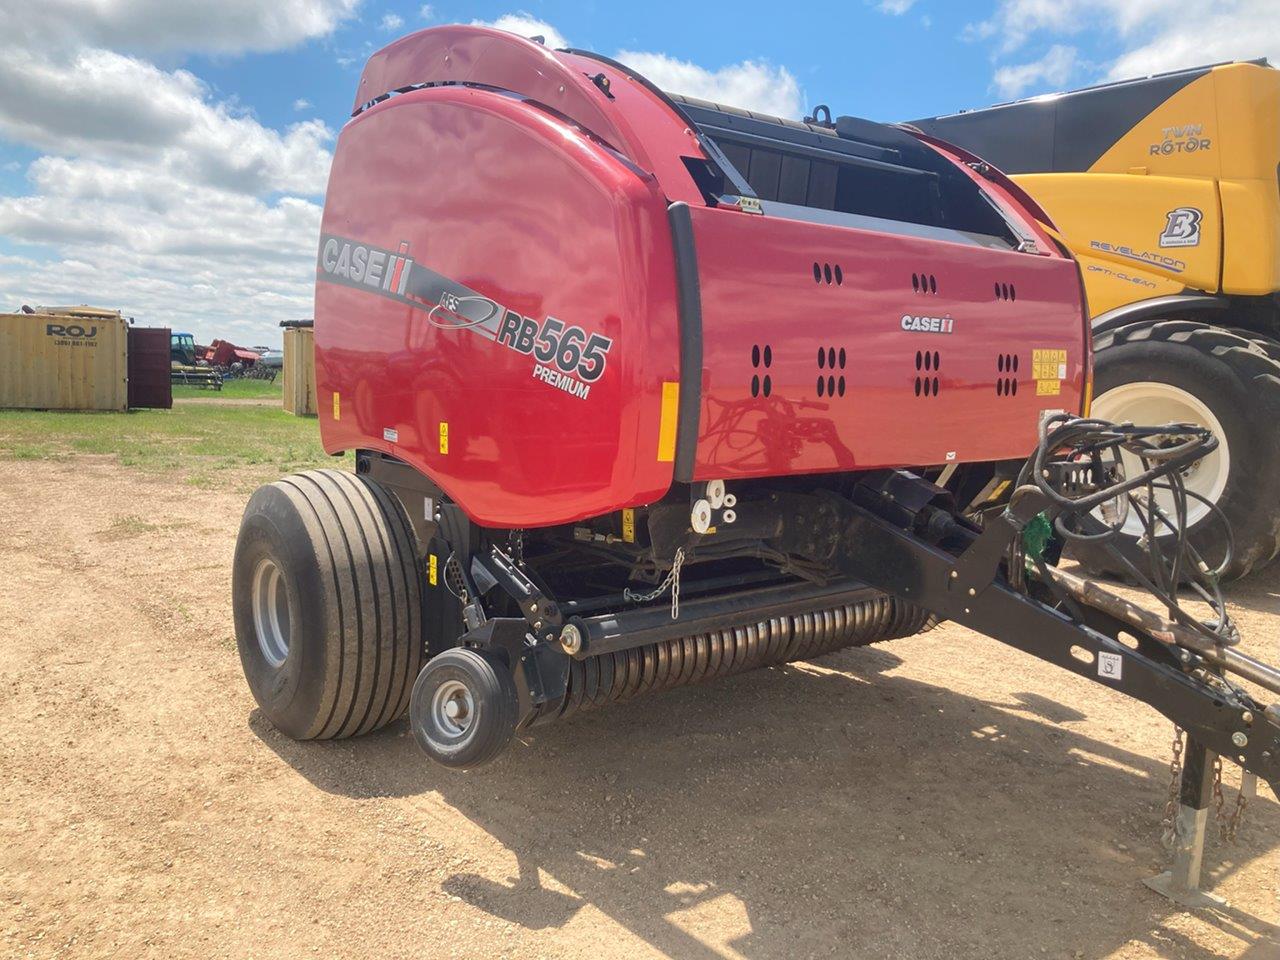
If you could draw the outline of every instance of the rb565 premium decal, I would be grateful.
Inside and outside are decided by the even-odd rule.
[[[425,321],[439,329],[469,331],[534,360],[532,377],[582,400],[588,398],[591,386],[605,374],[612,340],[603,335],[549,316],[540,321],[523,315],[413,260],[408,242],[401,242],[395,251],[336,236],[323,235],[319,250],[317,272],[320,279],[394,300],[426,312]]]

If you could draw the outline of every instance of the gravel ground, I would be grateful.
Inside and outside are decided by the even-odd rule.
[[[1233,904],[1220,915],[1177,912],[1139,882],[1164,866],[1158,827],[1166,789],[1171,725],[1147,708],[950,624],[919,637],[634,702],[541,730],[485,771],[453,774],[423,762],[401,722],[358,742],[294,744],[264,724],[240,676],[229,613],[229,569],[243,494],[199,489],[86,456],[60,461],[0,462],[0,956],[234,957],[905,958],[1280,958],[1280,807],[1264,787],[1236,846],[1210,844],[1211,884]],[[1232,590],[1249,649],[1279,661],[1280,565]]]

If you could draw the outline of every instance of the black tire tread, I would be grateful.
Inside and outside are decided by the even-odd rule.
[[[422,660],[420,582],[410,525],[397,501],[377,484],[347,472],[325,469],[291,475],[277,482],[297,504],[328,553],[332,607],[329,628],[338,663],[335,678],[323,699],[328,706],[327,715],[316,722],[306,739],[339,739],[373,732],[403,715]]]
[[[1280,364],[1263,345],[1242,331],[1189,320],[1171,319],[1151,321],[1123,327],[1100,334],[1094,340],[1095,355],[1126,344],[1168,342],[1186,346],[1219,360],[1258,401],[1258,409],[1280,411]],[[1250,550],[1238,550],[1239,555],[1226,575],[1226,579],[1240,578],[1271,561],[1280,551],[1280,504],[1277,504],[1267,528],[1250,532],[1236,531],[1238,545],[1246,538],[1255,541]],[[1096,572],[1114,575],[1123,573],[1118,564],[1108,563],[1106,551],[1089,551],[1086,565]],[[1275,429],[1273,420],[1264,417],[1263,429]]]

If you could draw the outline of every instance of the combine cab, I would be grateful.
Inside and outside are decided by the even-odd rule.
[[[1091,343],[1078,268],[1020,189],[960,151],[918,133],[850,118],[809,125],[667,96],[619,63],[481,28],[445,27],[407,36],[371,58],[335,152],[317,257],[315,344],[321,435],[328,452],[356,451],[356,474],[317,470],[262,487],[247,505],[234,562],[234,603],[239,650],[250,685],[267,718],[296,739],[346,737],[378,729],[409,711],[416,740],[439,763],[470,768],[496,758],[516,731],[659,690],[918,632],[947,617],[1153,705],[1205,746],[1280,782],[1280,717],[1222,676],[1233,669],[1280,692],[1280,674],[1235,652],[1229,617],[1205,625],[1181,612],[1163,579],[1151,586],[1173,605],[1151,614],[1054,568],[1064,540],[1114,535],[1093,513],[1144,507],[1141,493],[1212,449],[1212,439],[1190,427],[1120,428],[1086,419]],[[1125,478],[1118,451],[1152,465]]]

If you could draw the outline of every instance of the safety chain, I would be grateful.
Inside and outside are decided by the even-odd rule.
[[[1219,830],[1219,840],[1234,844],[1248,802],[1243,783],[1237,795],[1235,804],[1230,815],[1225,814],[1225,799],[1222,788],[1222,775],[1223,765],[1220,757],[1215,759],[1214,772],[1213,794],[1215,810],[1215,817]]]
[[[1226,814],[1226,801],[1222,786],[1223,763],[1220,757],[1215,755],[1213,773],[1212,798],[1215,820],[1218,826],[1220,840],[1235,844],[1248,802],[1248,798],[1242,784],[1231,813]],[[1177,841],[1177,817],[1182,769],[1183,731],[1175,724],[1172,745],[1172,755],[1169,766],[1170,778],[1168,797],[1163,811],[1161,840],[1166,849],[1172,849]]]
[[[1183,739],[1183,730],[1175,724],[1172,745],[1172,756],[1169,764],[1170,780],[1167,800],[1163,812],[1161,840],[1166,849],[1173,849],[1178,839],[1177,818],[1182,767]]]
[[[624,588],[624,599],[630,602],[644,603],[657,599],[670,587],[671,593],[671,620],[678,620],[679,612],[680,573],[684,560],[684,553],[683,548],[678,548],[675,553],[670,571],[661,583],[650,592],[643,594],[636,593],[629,588]]]

